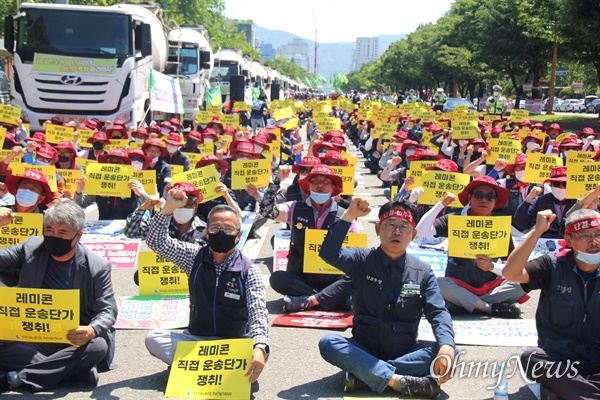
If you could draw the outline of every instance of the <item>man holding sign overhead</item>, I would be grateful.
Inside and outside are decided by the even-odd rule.
[[[462,312],[464,307],[471,314],[474,310],[504,318],[518,318],[522,313],[517,301],[525,301],[526,294],[520,285],[509,282],[502,278],[502,262],[514,248],[510,232],[510,217],[491,217],[493,211],[502,208],[507,202],[509,195],[508,190],[497,185],[493,178],[486,176],[474,178],[458,195],[460,202],[465,206],[460,216],[450,215],[437,216],[442,209],[453,202],[456,196],[449,193],[428,212],[423,216],[417,227],[418,235],[424,237],[433,236],[470,238],[475,245],[473,249],[467,245],[467,249],[448,248],[448,261],[444,276],[437,279],[448,308],[452,312]],[[490,256],[483,253],[494,254],[487,249],[494,243],[498,243],[502,239],[506,239],[508,248],[495,249],[499,254],[497,262],[493,262]],[[507,218],[507,226],[495,229],[494,218]],[[452,219],[472,217],[464,229],[458,225],[461,221]],[[486,217],[480,226],[477,217]],[[460,253],[461,249],[471,253],[468,254]],[[486,228],[485,235],[481,232]],[[462,256],[452,256],[458,253]]]
[[[0,341],[0,370],[9,372],[0,375],[0,390],[28,385],[33,392],[51,389],[65,379],[69,379],[95,386],[98,382],[97,368],[108,369],[114,354],[114,324],[118,313],[111,281],[111,267],[109,263],[79,243],[83,233],[85,215],[84,210],[69,199],[49,207],[44,216],[44,237],[29,237],[25,242],[0,250],[0,271],[20,270],[19,288],[39,288],[53,290],[79,289],[79,319],[65,335],[69,344],[8,341]]]
[[[342,248],[342,244],[354,220],[369,214],[371,210],[367,201],[360,198],[354,198],[348,210],[344,212],[340,220],[331,226],[319,252],[323,260],[347,273],[352,283],[352,296],[354,307],[354,324],[351,338],[329,333],[321,339],[319,346],[322,358],[344,370],[343,381],[344,391],[351,392],[365,386],[378,393],[382,393],[388,386],[405,396],[424,398],[435,398],[439,393],[439,386],[450,378],[456,352],[451,318],[446,308],[435,277],[429,266],[406,252],[407,247],[416,234],[414,208],[406,201],[389,202],[381,207],[375,228],[381,242],[378,248]],[[437,343],[417,342],[417,329],[423,313],[432,325]]]

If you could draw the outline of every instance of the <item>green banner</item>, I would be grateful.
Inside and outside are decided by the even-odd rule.
[[[117,59],[101,59],[73,57],[54,55],[35,53],[33,65],[33,71],[66,74],[97,75],[116,75]]]

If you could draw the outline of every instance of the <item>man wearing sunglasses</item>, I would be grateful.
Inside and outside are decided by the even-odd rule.
[[[514,214],[513,223],[514,227],[524,232],[534,227],[538,211],[551,210],[556,216],[547,230],[543,233],[542,238],[562,239],[564,234],[566,215],[567,211],[577,202],[573,199],[566,199],[567,173],[567,167],[561,166],[552,168],[550,178],[543,183],[551,185],[551,193],[540,195],[542,192],[541,188],[534,188],[530,194],[517,209]]]
[[[526,300],[526,294],[519,284],[509,282],[502,278],[502,262],[493,262],[488,256],[479,254],[473,259],[454,257],[449,257],[444,277],[438,278],[440,289],[450,312],[457,313],[477,311],[503,318],[518,318],[521,314],[521,310],[517,302]],[[486,176],[479,176],[469,183],[458,196],[461,203],[465,206],[460,215],[479,216],[491,216],[493,211],[502,208],[507,202],[509,195],[508,190],[498,185],[493,178]],[[437,236],[447,237],[452,228],[449,224],[448,214],[438,217],[439,212],[454,201],[455,197],[452,193],[446,193],[443,199],[424,215],[417,226],[418,235],[422,237]],[[511,237],[509,241],[508,255],[515,249]]]

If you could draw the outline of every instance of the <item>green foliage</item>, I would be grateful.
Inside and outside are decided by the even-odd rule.
[[[263,64],[275,69],[281,73],[287,76],[297,80],[299,82],[304,82],[304,79],[311,76],[310,72],[290,61],[284,60],[286,59],[280,56],[272,60],[262,60]]]

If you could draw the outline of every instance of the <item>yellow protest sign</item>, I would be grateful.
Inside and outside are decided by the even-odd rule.
[[[431,160],[425,161],[410,161],[410,168],[407,172],[406,177],[412,177],[414,180],[414,184],[406,187],[407,190],[411,190],[416,187],[421,187],[422,185],[421,174],[429,167],[437,165],[437,161]]]
[[[478,138],[479,134],[477,121],[463,120],[455,120],[452,124],[453,131],[452,134],[452,138],[457,140],[462,139],[469,139]]]
[[[77,131],[79,135],[78,140],[79,146],[82,147],[92,147],[92,144],[87,142],[88,139],[91,138],[96,131],[94,130],[90,130],[78,129]]]
[[[228,115],[223,115],[221,118],[221,122],[226,126],[232,127],[236,129],[240,126],[240,119],[239,115],[235,114],[230,114]]]
[[[596,188],[596,187],[600,181],[600,162],[585,162],[583,163],[578,163],[570,164],[567,169],[567,178],[566,199],[578,199],[583,197]]]
[[[482,217],[470,216],[450,215],[448,218],[448,257],[455,257],[475,259],[478,254],[485,255],[493,259],[508,256],[512,216],[494,216]]]
[[[567,156],[566,161],[567,159],[566,165],[569,166],[573,164],[583,163],[587,163],[589,159],[590,159],[595,156],[596,152],[592,151],[568,151]]]
[[[362,121],[363,120],[370,120],[372,112],[370,109],[368,109],[360,108],[358,111],[358,119]]]
[[[269,159],[270,159],[271,155],[275,155],[276,159],[280,157],[281,149],[281,141],[279,140],[274,140],[273,142],[269,143],[269,145],[270,151],[269,149],[270,154],[269,155],[265,156]]]
[[[276,121],[280,121],[280,120],[292,118],[295,115],[291,107],[286,107],[279,109],[274,112],[274,117]]]
[[[124,197],[130,197],[132,191],[128,187],[128,181],[132,178],[134,170],[133,166],[129,165],[98,163],[92,163],[87,166],[86,173],[88,180],[85,185],[85,192],[90,195]]]
[[[319,124],[319,128],[322,133],[325,133],[329,131],[336,130],[341,130],[341,123],[340,119],[331,117],[327,117],[322,120]]]
[[[196,120],[197,120],[199,124],[207,124],[211,122],[212,120],[212,115],[213,114],[208,111],[196,111]]]
[[[206,143],[202,143],[198,144],[197,148],[202,156],[210,154],[211,155],[215,154],[214,153],[214,149],[215,145],[214,142],[204,142]],[[189,156],[190,153],[185,153]],[[193,166],[195,165],[194,163]]]
[[[97,163],[97,160],[93,160],[84,158],[77,157],[76,160],[76,164],[80,166],[86,171],[89,164]]]
[[[258,160],[232,161],[232,171],[231,175],[232,179],[231,185],[231,189],[234,190],[244,189],[249,184],[251,184],[258,188],[268,186],[270,182],[271,172],[271,167],[270,160],[266,159],[260,159]]]
[[[374,137],[381,137],[384,139],[389,139],[394,135],[396,134],[397,130],[397,124],[392,124],[384,123],[382,124],[376,124],[374,130],[372,130]]]
[[[334,173],[342,178],[343,188],[342,195],[354,195],[355,178],[354,180],[355,174],[355,168],[348,166],[332,166]]]
[[[566,138],[572,136],[577,136],[572,133],[573,132],[565,132],[563,133],[558,135],[555,140],[555,144],[556,146]]]
[[[358,156],[353,156],[350,154],[346,152],[342,152],[341,155],[343,159],[348,160],[348,167],[356,168],[355,167],[356,165],[358,160]]]
[[[550,178],[550,173],[553,167],[563,165],[561,157],[556,156],[552,156],[537,152],[535,153],[527,153],[527,160],[523,182],[530,183],[539,184]]]
[[[216,114],[217,116],[218,118],[222,112],[222,108],[221,106],[211,105],[207,105],[206,109],[211,115],[211,116]],[[211,119],[212,121],[212,118]]]
[[[194,166],[203,158],[205,154],[201,153],[195,153],[183,152],[190,160],[192,167],[196,167]],[[214,144],[213,146],[212,143],[207,147],[212,147],[214,150]]]
[[[434,170],[430,171],[423,171],[421,175],[422,188],[424,189],[424,193],[419,197],[418,204],[434,205],[443,198],[444,192],[451,192],[457,196],[454,202],[450,204],[450,207],[463,207],[458,198],[458,193],[462,191],[466,185],[470,182],[470,176],[466,174],[455,172],[437,171]]]
[[[506,139],[490,138],[488,149],[490,153],[485,162],[492,165],[500,158],[506,160],[510,164],[514,164],[517,154],[521,149],[521,145],[520,141],[511,139]]]
[[[216,187],[220,182],[218,174],[214,164],[210,164],[203,167],[180,173],[173,175],[172,180],[172,184],[180,182],[188,182],[194,184],[197,189],[202,193],[203,197],[202,203],[215,199],[223,195],[215,192]]]
[[[73,139],[74,127],[51,124],[48,124],[45,131],[47,143],[58,144],[61,140],[72,141]]]
[[[298,125],[299,123],[299,119],[297,118],[292,118],[284,123],[283,126],[286,130],[291,130],[295,129]]]
[[[184,271],[174,264],[169,262],[163,257],[151,251],[149,252],[140,252],[138,256],[139,288],[139,292],[140,296],[148,296],[162,294],[185,294],[189,293],[188,280]]]
[[[183,173],[184,171],[184,167],[181,165],[168,164],[171,166],[172,176],[174,176],[180,173]]]
[[[4,226],[0,227],[0,248],[11,246],[25,241],[28,237],[35,236],[42,236],[43,232],[43,214],[35,213],[15,213],[15,216],[11,222]]]
[[[4,104],[0,104],[0,122],[9,124],[16,125],[16,119],[20,118],[22,112],[20,108]]]
[[[510,114],[510,118],[511,122],[515,122],[519,123],[529,118],[529,114],[530,114],[528,110],[518,109],[513,109]]]
[[[77,328],[80,323],[80,301],[79,290],[59,290],[6,287],[0,287],[0,317],[2,321],[2,327],[0,331],[0,340],[6,340],[22,342],[39,342],[72,344],[66,338],[67,331]]]
[[[3,160],[7,157],[12,153],[12,150],[8,149],[3,149],[5,150],[0,150],[0,160]],[[10,162],[11,167],[15,165],[18,165],[22,163],[22,157],[14,157]]]
[[[11,165],[13,175],[22,176],[24,175],[25,170],[33,170],[41,172],[45,175],[48,180],[48,183],[53,193],[57,191],[57,184],[56,169],[54,165],[48,166],[44,166],[25,164],[18,164],[16,165]]]
[[[4,144],[6,132],[7,131],[6,128],[2,127],[0,127],[0,149],[2,149]]]
[[[119,148],[121,149],[129,145],[129,141],[126,139],[110,139],[110,144],[105,145],[104,151],[108,151],[114,148]]]
[[[398,185],[394,184],[393,183],[390,189],[390,196],[389,200],[392,201],[393,201],[395,197],[398,193],[400,188]]]
[[[237,101],[235,102],[233,107],[237,109],[241,112],[243,111],[247,111],[250,109],[250,105],[242,101]]]
[[[343,274],[343,272],[328,264],[320,258],[319,251],[326,235],[328,231],[324,230],[306,228],[305,231],[304,257],[303,272],[306,273],[329,274]],[[342,247],[359,247],[366,248],[368,240],[367,235],[368,234],[348,233],[343,243]]]
[[[69,192],[74,195],[76,191],[76,182],[79,177],[83,174],[83,171],[78,169],[57,169],[56,171],[62,176],[65,181],[65,186],[64,190]]]
[[[205,399],[229,399],[233,400],[250,399],[251,395],[251,386],[245,373],[249,367],[252,359],[253,345],[253,338],[244,338],[240,339],[233,339],[178,342],[165,394],[166,397]]]
[[[145,170],[133,171],[133,178],[141,182],[145,192],[149,195],[153,195],[157,194],[156,170],[151,169],[149,170]]]

